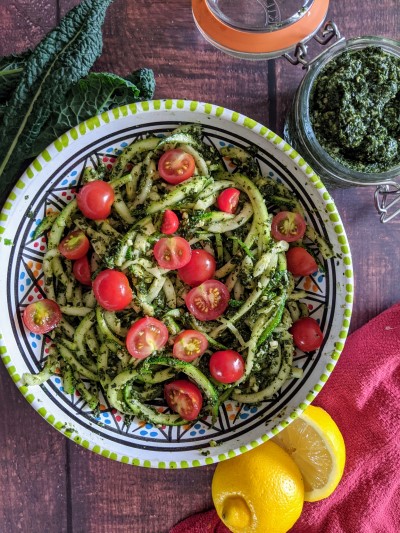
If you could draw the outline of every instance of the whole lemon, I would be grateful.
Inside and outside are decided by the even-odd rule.
[[[228,528],[234,533],[286,533],[294,524],[301,514],[304,500],[304,487],[302,477],[298,468],[289,455],[275,443],[271,441],[267,442],[244,454],[218,464],[212,480],[212,497],[218,515]]]

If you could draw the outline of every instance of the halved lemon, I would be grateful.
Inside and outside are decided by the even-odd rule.
[[[276,436],[272,440],[282,447],[292,458],[297,465],[303,477],[305,491],[304,500],[311,502],[318,501],[326,498],[332,494],[341,480],[345,466],[346,454],[344,439],[337,425],[328,413],[323,408],[309,406],[303,413]]]

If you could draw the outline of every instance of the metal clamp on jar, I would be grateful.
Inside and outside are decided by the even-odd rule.
[[[375,203],[381,222],[388,222],[400,212],[395,206],[400,199],[400,184],[394,180],[400,176],[400,42],[378,37],[363,37],[348,39],[341,37],[337,27],[332,21],[324,24],[330,0],[249,0],[242,2],[235,0],[192,0],[193,16],[199,31],[209,42],[222,51],[239,58],[254,60],[277,58],[283,56],[293,64],[301,64],[307,71],[296,93],[284,130],[285,139],[304,157],[326,184],[333,187],[376,186]],[[367,95],[365,99],[355,83],[359,83],[363,76],[367,81],[371,70],[370,65],[373,61],[378,71],[382,62],[382,55],[393,63],[386,68],[388,78],[384,79],[385,69],[378,73],[377,84],[364,88]],[[321,97],[323,88],[318,87],[324,77],[330,77],[336,91],[332,108],[328,98]],[[315,58],[309,59],[307,55],[307,42],[313,39],[324,46],[334,38],[334,42]],[[371,97],[372,92],[381,93],[378,83],[385,83],[389,96],[381,103],[376,104]],[[354,76],[345,74],[346,80],[335,80],[343,70],[343,63],[355,60]],[[343,95],[345,83],[353,94]],[[360,109],[368,100],[371,109]],[[371,63],[364,67],[363,62],[366,57]],[[324,127],[331,134],[324,135]],[[326,119],[331,116],[331,123]],[[374,51],[378,54],[375,60]]]

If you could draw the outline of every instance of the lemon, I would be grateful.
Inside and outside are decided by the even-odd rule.
[[[228,528],[234,533],[286,533],[298,519],[302,510],[304,499],[304,488],[302,479],[299,469],[287,453],[271,440],[241,455],[218,464],[212,480],[212,497],[218,515]]]
[[[331,495],[341,480],[344,469],[346,457],[345,445],[342,434],[334,421],[326,411],[319,407],[309,406],[303,413],[276,436],[272,440],[281,446],[292,458],[299,468],[304,480],[305,494],[305,501],[312,502],[321,500]]]

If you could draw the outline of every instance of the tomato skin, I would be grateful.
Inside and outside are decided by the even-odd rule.
[[[237,352],[233,350],[225,350],[213,353],[209,362],[209,367],[212,377],[219,382],[227,384],[235,382],[243,376],[245,369],[245,363],[243,357]]]
[[[88,286],[92,286],[91,271],[89,260],[87,255],[84,256],[74,261],[72,270],[75,278],[82,284]]]
[[[159,350],[164,347],[168,339],[168,331],[165,325],[160,321],[152,317],[145,317],[138,320],[132,324],[127,334],[126,341],[126,346],[129,353],[136,359],[143,359],[152,354],[155,350]]]
[[[132,291],[128,279],[125,274],[119,271],[111,269],[106,269],[98,274],[93,283],[93,289],[95,297],[100,306],[109,311],[117,311],[126,308],[132,300]]]
[[[318,270],[318,266],[315,260],[312,256],[308,251],[301,247],[292,247],[286,252],[287,266],[287,270],[295,276],[307,276],[312,274]]]
[[[217,280],[208,280],[197,287],[191,289],[185,298],[185,302],[188,309],[198,320],[205,321],[214,320],[223,314],[228,306],[230,297],[227,287],[221,282]]]
[[[197,386],[193,383],[187,380],[177,380],[164,385],[164,396],[167,403],[171,410],[179,414],[184,419],[191,421],[197,419],[201,410],[203,402],[202,394]]]
[[[87,254],[90,246],[89,240],[83,231],[78,229],[73,231],[64,238],[60,243],[58,247],[61,254],[67,259],[74,260],[79,259]]]
[[[30,304],[25,309],[23,315],[23,321],[28,330],[34,333],[41,334],[46,333],[56,328],[61,320],[62,316],[61,310],[58,304],[54,301],[50,299],[43,299]]]
[[[110,215],[115,196],[114,190],[110,184],[101,180],[97,180],[85,184],[80,190],[76,197],[78,206],[83,215],[92,220],[104,220]]]
[[[171,210],[166,210],[163,215],[163,217],[161,227],[161,232],[168,235],[172,234],[176,232],[179,226],[179,219],[175,212]]]
[[[154,256],[159,266],[165,269],[175,270],[181,268],[187,264],[190,260],[192,252],[189,242],[182,237],[175,236],[173,237],[169,237],[161,238],[155,245],[153,250]]]
[[[279,240],[283,240],[287,242],[293,242],[301,239],[304,235],[306,228],[306,222],[300,214],[288,211],[283,211],[278,213],[273,217],[271,225],[271,233],[274,239]]]
[[[208,347],[208,342],[206,336],[196,330],[184,330],[183,332],[179,333],[175,339],[173,349],[173,354],[176,358],[187,362],[191,362],[205,353]]]
[[[293,335],[293,339],[295,346],[305,352],[314,351],[322,345],[323,339],[323,334],[316,320],[310,317],[303,317],[296,321],[288,331]]]
[[[158,164],[158,171],[161,177],[167,182],[171,184],[178,184],[188,179],[193,176],[195,169],[195,161],[192,155],[187,153],[181,149],[172,149],[165,152],[160,158]]]
[[[193,287],[197,286],[213,277],[216,269],[216,262],[213,256],[205,250],[201,249],[193,249],[190,261],[183,267],[178,270],[178,277],[185,283]]]
[[[219,209],[224,212],[233,214],[236,210],[239,201],[240,193],[239,189],[233,188],[229,188],[222,191],[219,195],[217,199],[217,204]]]

